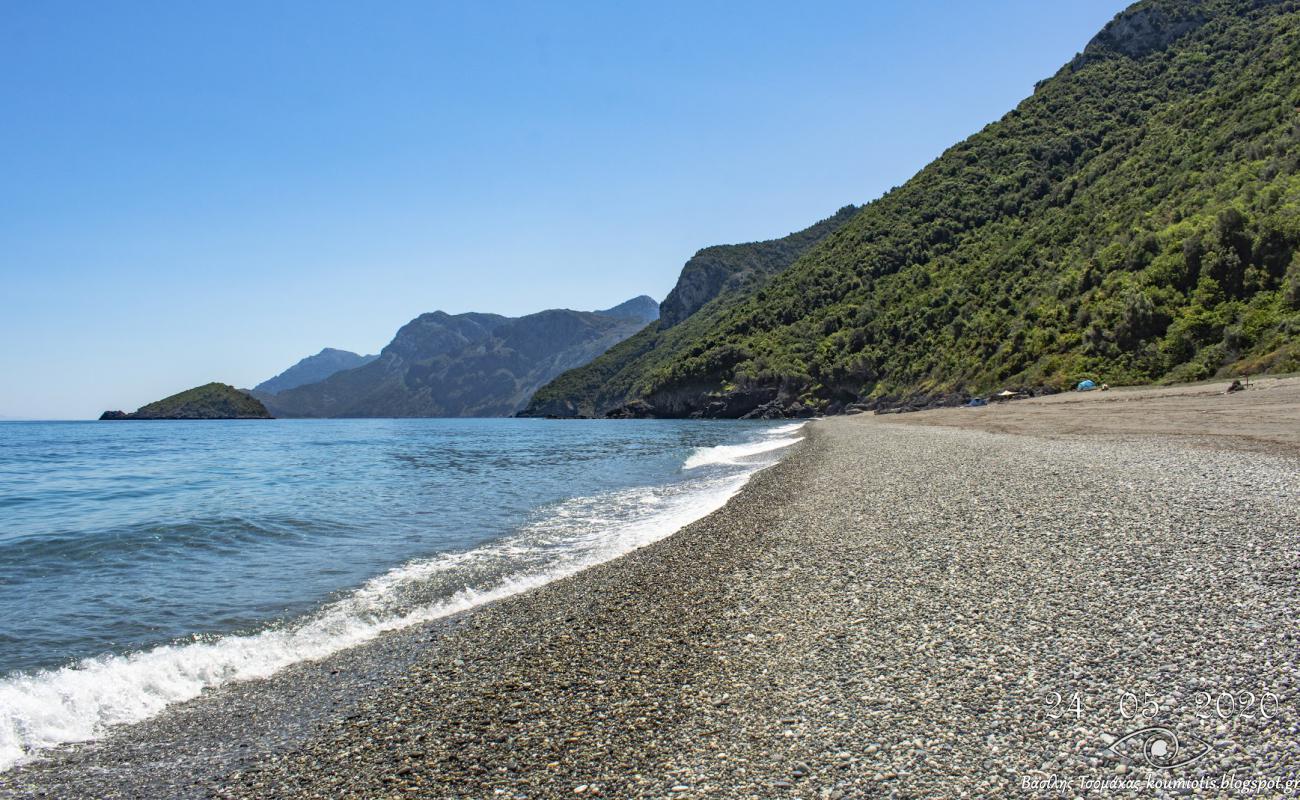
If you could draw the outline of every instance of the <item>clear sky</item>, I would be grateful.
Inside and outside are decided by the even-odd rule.
[[[662,299],[686,259],[702,246],[777,237],[899,184],[947,147],[1000,117],[1074,54],[1126,3],[1109,0],[988,2],[552,2],[99,2],[0,2],[0,416],[75,419],[147,402],[211,379],[249,387],[325,346],[377,353],[401,324],[424,311],[525,313],[552,307],[601,308],[643,293]]]

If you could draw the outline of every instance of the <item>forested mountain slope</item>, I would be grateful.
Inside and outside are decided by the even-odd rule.
[[[579,373],[566,374],[537,393],[533,409],[617,414],[739,416],[763,407],[834,409],[853,400],[995,389],[1008,384],[1065,387],[1084,377],[1118,383],[1199,379],[1223,373],[1300,370],[1300,3],[1239,0],[1144,0],[1118,15],[1084,50],[1005,117],[951,148],[901,187],[887,193],[755,290],[720,296],[669,329],[640,333]]]
[[[845,224],[860,210],[850,205],[809,227],[775,240],[707,247],[699,251],[684,265],[676,285],[659,307],[660,319],[617,345],[587,365],[566,373],[534,395],[524,415],[592,416],[632,398],[632,381],[641,373],[643,357],[658,345],[664,332],[689,318],[705,305],[729,303],[756,290],[774,275],[787,268],[801,255]]]

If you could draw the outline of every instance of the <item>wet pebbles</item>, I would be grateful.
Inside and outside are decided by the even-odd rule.
[[[1141,437],[1056,439],[895,424],[852,416],[810,424],[808,441],[780,464],[760,474],[724,509],[649,548],[465,616],[445,635],[410,650],[427,632],[409,629],[358,649],[337,662],[353,672],[400,650],[399,668],[385,670],[307,733],[167,792],[223,797],[638,798],[800,798],[1178,795],[1179,789],[1124,788],[1156,777],[1295,776],[1300,768],[1300,637],[1297,571],[1300,566],[1300,463],[1288,457],[1211,451]],[[1154,724],[1206,742],[1209,750],[1175,770],[1155,770],[1127,734]],[[300,671],[300,692],[343,678],[324,668]],[[1245,692],[1268,696],[1266,717],[1247,713]],[[1120,781],[1105,791],[1082,788],[1085,780]],[[1225,692],[1234,698],[1232,713],[1221,714]]]

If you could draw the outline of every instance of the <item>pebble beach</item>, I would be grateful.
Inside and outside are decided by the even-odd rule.
[[[392,633],[359,648],[258,681],[222,688],[147,722],[0,775],[0,797],[443,798],[729,798],[1285,796],[1300,793],[1300,456],[1293,439],[1300,421],[1300,381],[1289,378],[1236,395],[1130,397],[1120,424],[1062,429],[1088,414],[1060,400],[889,417],[862,415],[813,421],[784,461],[759,473],[724,508],[653,545],[569,577],[445,621]],[[1211,413],[1213,431],[1161,432],[1162,421]],[[1154,727],[1177,734],[1177,753],[1143,751]],[[1273,409],[1266,426],[1250,402]],[[1034,420],[1019,427],[1007,421],[1011,411]]]

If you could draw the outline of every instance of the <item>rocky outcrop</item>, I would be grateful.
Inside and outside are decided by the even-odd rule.
[[[610,418],[686,418],[709,419],[773,419],[814,415],[819,409],[806,406],[793,396],[776,387],[761,386],[735,389],[727,392],[710,391],[706,386],[654,394],[648,397],[636,399],[609,411],[604,415]]]
[[[1206,17],[1194,5],[1184,2],[1154,2],[1133,6],[1121,12],[1105,26],[1086,46],[1081,58],[1085,60],[1111,52],[1137,59],[1163,49],[1206,22]]]
[[[637,418],[751,419],[765,420],[806,418],[811,416],[867,413],[886,414],[902,413],[967,405],[974,395],[966,392],[954,392],[912,395],[904,397],[862,397],[847,402],[839,401],[826,402],[797,396],[792,390],[775,387],[752,387],[718,393],[702,388],[691,391],[676,391],[633,400],[609,411],[603,416],[616,419]],[[1013,388],[1014,395],[1005,399],[1021,399],[1058,393],[1060,389],[1048,386]],[[562,413],[553,415],[557,417],[580,416]]]
[[[236,419],[269,419],[273,418],[263,403],[246,393],[226,384],[214,382],[188,390],[144,406],[132,413],[120,411],[105,411],[100,420],[213,420]]]
[[[661,326],[667,328],[678,324],[714,298],[725,292],[734,291],[759,282],[783,270],[808,249],[839,228],[861,209],[848,204],[833,215],[805,229],[779,239],[744,244],[712,246],[699,251],[684,265],[676,285],[659,307]]]

